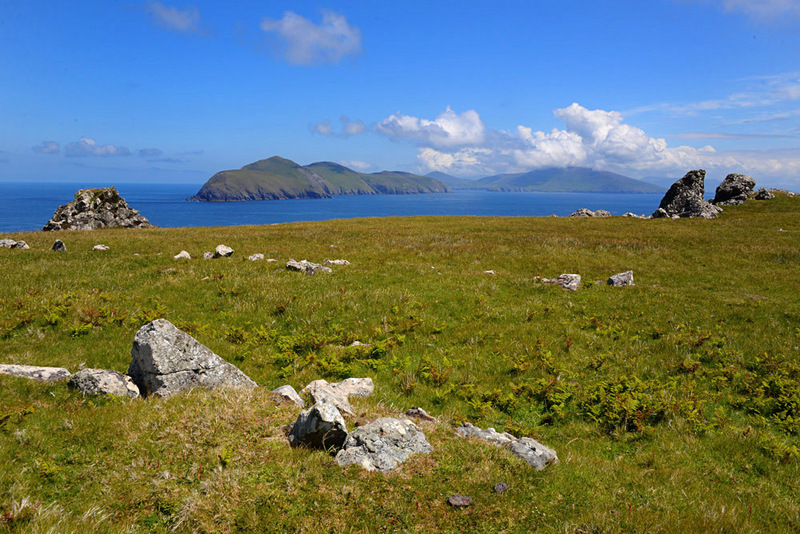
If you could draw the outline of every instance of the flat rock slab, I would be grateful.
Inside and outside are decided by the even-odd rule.
[[[158,319],[141,327],[134,339],[131,353],[132,357],[128,372],[143,396],[156,395],[165,397],[181,391],[195,387],[213,388],[218,387],[257,387],[256,383],[235,366],[227,362],[189,335],[181,331],[165,319]]]
[[[557,463],[558,459],[555,451],[528,437],[516,438],[508,433],[497,433],[495,429],[490,427],[484,430],[467,422],[456,430],[458,436],[476,438],[498,446],[505,447],[537,470],[542,470],[552,463]]]
[[[298,261],[290,259],[285,266],[286,270],[292,271],[303,272],[307,275],[313,275],[319,273],[331,273],[332,269],[328,267],[305,260]]]
[[[338,265],[343,266],[350,265],[350,261],[343,259],[337,259],[333,260],[326,260],[323,265]]]
[[[427,440],[424,433],[418,429],[414,423],[409,420],[400,420],[392,418],[384,417],[356,429],[349,434],[342,448],[337,454],[335,460],[341,466],[352,464],[357,464],[369,471],[379,471],[384,472],[392,470],[405,461],[413,454],[431,452],[433,449]]]
[[[296,391],[291,385],[284,385],[271,391],[271,393],[275,394],[282,401],[293,402],[303,408],[305,408],[305,403]]]
[[[551,279],[541,279],[541,282],[547,284],[554,284],[559,285],[565,289],[573,291],[577,291],[580,285],[581,280],[581,276],[578,274],[563,274],[558,277]]]
[[[607,284],[616,287],[633,286],[634,284],[633,270],[628,271],[624,272],[613,275],[608,279]]]
[[[70,376],[69,385],[85,394],[96,395],[109,395],[122,397],[127,396],[133,398],[138,397],[140,393],[138,388],[130,377],[116,371],[110,370],[85,368]]]
[[[470,506],[473,501],[472,497],[467,496],[458,494],[448,496],[448,504],[453,507],[458,508],[465,508]]]
[[[52,382],[67,379],[71,376],[70,372],[65,368],[51,367],[44,367],[23,365],[5,364],[0,364],[0,374],[32,379],[41,382]]]
[[[345,442],[348,436],[345,422],[341,414],[334,404],[330,402],[319,402],[309,409],[301,412],[289,433],[288,438],[291,446],[296,447],[303,446],[317,449],[338,451]]]

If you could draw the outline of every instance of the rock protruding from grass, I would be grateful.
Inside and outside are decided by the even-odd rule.
[[[41,382],[52,382],[67,379],[71,376],[70,372],[65,368],[51,367],[44,367],[23,365],[7,364],[0,364],[0,374],[32,379]]]
[[[349,378],[337,383],[329,383],[323,379],[313,381],[301,390],[301,394],[309,394],[315,403],[323,402],[327,401],[333,403],[339,410],[353,416],[353,411],[349,401],[349,396],[366,397],[370,395],[374,392],[374,385],[371,378]]]
[[[348,435],[342,449],[337,454],[335,460],[341,466],[352,464],[357,464],[369,471],[379,471],[384,472],[392,470],[405,461],[413,454],[430,452],[434,449],[428,442],[424,433],[418,429],[414,423],[409,420],[400,420],[387,417],[383,417],[356,429]]]
[[[190,253],[184,250],[181,250],[177,255],[173,256],[173,259],[176,260],[186,259],[190,261],[191,257]]]
[[[297,261],[291,258],[286,265],[286,269],[292,271],[303,272],[307,275],[313,275],[320,272],[325,273],[331,273],[332,269],[328,267],[305,260]]]
[[[51,248],[52,251],[61,252],[66,252],[67,250],[66,245],[60,240],[56,240]]]
[[[215,249],[214,253],[213,258],[229,257],[233,255],[234,251],[232,248],[227,246],[223,244],[219,244]]]
[[[103,189],[82,189],[77,192],[73,201],[57,208],[53,216],[44,227],[43,231],[74,230],[91,230],[109,227],[142,228],[150,228],[155,227],[136,210],[131,208],[113,186]]]
[[[742,204],[752,195],[756,182],[751,176],[740,174],[732,173],[727,176],[716,189],[714,198],[710,203],[720,206],[733,206]]]
[[[774,193],[770,190],[764,188],[760,188],[757,193],[755,197],[756,200],[770,200],[775,198]]]
[[[133,398],[138,397],[140,393],[138,388],[130,377],[116,371],[111,370],[86,368],[79,371],[71,376],[69,380],[69,385],[85,394],[96,395],[108,395],[122,397],[127,396]]]
[[[580,208],[569,215],[569,217],[610,217],[611,213],[607,210],[599,209],[595,211],[585,208]]]
[[[541,282],[547,284],[554,284],[559,285],[564,288],[572,291],[576,291],[580,287],[581,277],[579,274],[562,274],[556,278],[550,279],[541,279]]]
[[[271,393],[275,394],[282,401],[294,402],[294,403],[303,408],[305,408],[305,403],[296,391],[291,385],[284,385],[271,391]]]
[[[95,251],[107,251],[111,248],[109,246],[102,244],[97,244],[96,246],[95,244],[92,250]]]
[[[6,239],[0,239],[0,248],[21,249],[30,249],[29,245],[25,241],[19,240],[21,241],[16,241],[12,239]]]
[[[141,327],[134,339],[131,353],[132,357],[128,373],[144,396],[155,395],[166,397],[181,391],[194,387],[214,388],[219,387],[257,387],[256,383],[235,366],[227,362],[195,339],[177,328],[165,319],[158,319]]]
[[[459,436],[479,439],[495,445],[506,448],[529,464],[537,470],[542,470],[552,463],[557,463],[558,459],[555,451],[543,445],[532,438],[524,437],[518,439],[508,433],[497,433],[495,429],[490,427],[485,430],[466,422],[456,431]]]
[[[615,287],[634,286],[634,282],[633,271],[629,270],[624,272],[613,275],[607,281],[608,285]]]
[[[309,409],[301,412],[289,433],[288,438],[291,446],[296,447],[303,446],[317,449],[338,451],[346,441],[348,435],[345,421],[336,406],[332,402],[324,401],[317,403]]]
[[[653,218],[695,217],[704,218],[714,218],[722,210],[704,199],[704,187],[705,169],[690,171],[682,178],[674,183],[663,197],[658,208],[653,214]]]

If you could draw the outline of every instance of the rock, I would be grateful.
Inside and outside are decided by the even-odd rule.
[[[499,482],[494,486],[494,490],[497,494],[501,494],[505,492],[508,488],[508,484],[507,484],[503,482]]]
[[[544,446],[534,439],[527,437],[517,438],[507,433],[497,433],[493,427],[483,430],[467,422],[457,429],[457,435],[464,437],[471,437],[483,440],[489,443],[506,448],[529,464],[537,470],[542,470],[552,463],[557,463],[558,459],[555,451]]]
[[[726,176],[726,177],[716,189],[714,198],[710,203],[722,206],[730,206],[739,205],[745,202],[751,194],[757,182],[751,177],[747,175],[731,173]]]
[[[55,241],[51,249],[51,250],[59,252],[65,252],[68,250],[67,249],[64,243],[60,240],[55,240]]]
[[[496,274],[494,270],[486,270],[482,272],[485,274],[494,275]]]
[[[183,250],[176,255],[172,257],[175,260],[185,259],[190,260],[191,256],[187,251]]]
[[[715,218],[721,209],[704,200],[704,187],[705,169],[689,171],[685,176],[673,184],[662,199],[659,208],[653,213],[652,218],[663,218],[667,216]],[[663,210],[663,214],[658,210]]]
[[[248,258],[249,261],[263,261],[265,258],[264,254],[258,253],[251,255]]]
[[[256,383],[236,367],[227,362],[189,335],[181,331],[165,319],[158,319],[141,327],[135,336],[131,353],[132,357],[128,372],[143,396],[156,395],[165,397],[192,387],[256,387]]]
[[[760,188],[757,193],[755,197],[756,200],[770,200],[775,198],[775,196],[773,192],[764,188]]]
[[[678,218],[678,215],[673,215],[675,216],[670,215],[667,211],[662,208],[659,207],[651,216],[651,218],[655,219],[662,218]]]
[[[69,371],[65,368],[32,366],[25,365],[5,364],[0,364],[0,374],[32,379],[41,382],[52,382],[67,379],[71,376]]]
[[[608,279],[607,284],[616,287],[631,286],[635,285],[632,270],[627,271],[613,275]]]
[[[408,417],[415,417],[428,422],[436,421],[436,419],[428,414],[423,408],[419,407],[414,407],[406,411],[405,415]]]
[[[25,241],[21,240],[19,240],[13,245],[9,248],[15,249],[19,249],[26,250],[30,249],[30,247]]]
[[[95,251],[106,251],[110,249],[111,248],[103,244],[98,244],[94,246],[92,250]]]
[[[233,255],[234,250],[226,245],[220,244],[215,249],[214,253],[213,258],[229,257]]]
[[[293,402],[303,408],[305,408],[305,403],[296,391],[291,385],[285,385],[270,391],[281,398],[281,400],[286,401]]]
[[[347,438],[347,431],[344,419],[333,403],[327,402],[317,403],[309,409],[301,412],[288,435],[290,445],[294,447],[303,446],[318,449],[339,451]]]
[[[214,254],[212,252],[208,251],[206,251],[205,253],[204,251],[203,258],[205,260],[209,260],[214,258]]]
[[[273,258],[269,258],[265,260],[267,261],[265,262],[269,263],[273,263],[278,261],[278,260]]]
[[[473,500],[471,497],[459,494],[455,494],[448,497],[448,504],[453,507],[458,508],[464,508],[468,507],[472,504]]]
[[[304,272],[307,275],[313,275],[319,272],[328,273],[332,272],[331,268],[305,260],[301,260],[300,262],[290,259],[286,265],[286,269],[292,271]]]
[[[87,368],[79,371],[71,376],[69,380],[69,386],[77,389],[85,394],[98,395],[102,394],[122,397],[127,396],[133,398],[139,397],[139,390],[130,377],[113,370],[93,369]]]
[[[568,216],[571,217],[610,217],[611,213],[605,210],[599,210],[593,211],[586,208],[580,208]]]
[[[350,348],[357,347],[362,347],[369,348],[374,346],[371,344],[363,343],[357,340],[351,343],[348,347]]]
[[[635,214],[631,212],[627,212],[622,216],[630,218],[643,219],[647,219],[648,217],[644,215],[641,215]]]
[[[374,385],[371,378],[349,378],[337,383],[329,383],[323,379],[313,381],[307,385],[301,390],[300,394],[309,394],[315,403],[326,401],[332,402],[338,409],[350,415],[354,415],[349,400],[349,396],[366,397],[370,395],[374,392]]]
[[[428,453],[433,450],[422,431],[420,431],[412,421],[383,417],[356,429],[349,434],[341,449],[336,456],[335,461],[341,466],[352,464],[357,464],[369,471],[379,471],[384,472],[392,470],[416,453]]]
[[[77,192],[73,201],[56,209],[52,219],[44,226],[43,231],[72,230],[91,230],[108,227],[143,228],[150,228],[155,227],[136,210],[132,209],[120,195],[113,186],[105,189],[82,189]]]
[[[350,265],[350,261],[343,259],[338,259],[334,260],[326,260],[323,265],[344,265],[342,266]]]
[[[12,239],[0,239],[0,248],[21,249],[26,249],[24,250],[30,249],[29,245],[25,241],[19,240],[21,241],[16,241]]]
[[[558,277],[553,279],[542,279],[541,282],[547,284],[557,284],[566,289],[573,291],[577,291],[580,285],[581,280],[581,276],[577,274],[563,274]]]

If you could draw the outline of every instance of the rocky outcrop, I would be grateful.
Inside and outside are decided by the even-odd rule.
[[[764,188],[760,188],[757,193],[755,197],[756,200],[770,200],[775,198],[774,193],[770,190]]]
[[[634,286],[633,270],[628,271],[624,272],[613,275],[607,280],[608,285],[615,287]]]
[[[721,209],[704,200],[704,187],[705,169],[689,171],[685,176],[673,184],[662,199],[659,208],[653,213],[652,218],[679,217],[715,218]]]
[[[215,388],[220,387],[256,387],[256,383],[236,367],[227,362],[189,335],[181,331],[165,319],[158,319],[141,327],[134,339],[131,353],[132,357],[128,373],[144,396],[156,395],[165,397],[193,387]]]
[[[52,382],[67,379],[71,376],[67,369],[54,367],[44,367],[23,365],[7,364],[0,364],[0,374],[32,379],[41,382]]]
[[[494,445],[506,448],[529,464],[537,470],[542,470],[549,465],[558,462],[556,452],[533,439],[528,437],[516,438],[508,433],[497,433],[494,428],[481,429],[466,421],[456,432],[460,436],[480,439]]]
[[[383,417],[356,429],[348,435],[341,450],[336,454],[335,461],[342,466],[352,464],[357,464],[369,471],[390,471],[408,459],[411,455],[419,453],[428,453],[433,450],[422,431],[420,431],[412,421]]]
[[[309,409],[301,412],[289,433],[288,438],[291,446],[296,447],[303,446],[317,449],[338,451],[346,441],[348,435],[345,422],[341,414],[332,402],[319,402]]]
[[[69,380],[69,385],[85,394],[96,395],[109,395],[122,397],[127,396],[133,398],[139,397],[139,390],[130,377],[113,370],[95,369],[86,368],[79,371],[71,376]]]
[[[756,182],[753,178],[747,175],[731,173],[726,176],[726,177],[717,188],[715,192],[715,196],[711,203],[720,206],[730,206],[739,205],[745,202],[753,193]]]
[[[43,231],[72,230],[91,230],[109,227],[142,228],[150,228],[154,226],[136,210],[131,208],[119,194],[114,186],[103,189],[82,189],[77,192],[73,201],[56,209],[52,219],[44,226]]]
[[[553,279],[541,279],[541,282],[547,284],[554,284],[559,285],[565,289],[573,291],[577,291],[580,285],[581,280],[581,276],[578,274],[563,274],[558,277]]]
[[[274,395],[282,401],[292,402],[305,409],[305,403],[296,391],[291,385],[284,385],[271,391]]]
[[[298,261],[291,259],[286,263],[286,269],[290,271],[304,272],[307,275],[313,275],[321,272],[324,273],[330,273],[333,271],[328,267],[305,260]]]
[[[580,208],[568,216],[571,217],[610,217],[611,213],[605,210],[600,209],[595,211],[590,210],[586,208]]]
[[[16,241],[12,239],[0,239],[0,248],[21,249],[26,249],[24,250],[30,249],[29,245],[25,241],[19,240],[21,241]]]

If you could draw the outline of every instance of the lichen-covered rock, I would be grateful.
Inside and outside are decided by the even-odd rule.
[[[175,260],[179,260],[184,259],[188,260],[192,259],[190,253],[184,250],[181,250],[177,255],[173,256],[174,261]]]
[[[580,208],[568,216],[571,217],[610,217],[611,213],[606,210],[599,210],[593,211],[586,208]]]
[[[21,241],[16,241],[12,239],[0,239],[0,248],[21,249],[26,250],[30,248],[28,244],[24,241],[20,240]]]
[[[341,411],[353,416],[353,410],[349,400],[349,396],[366,397],[370,395],[374,392],[374,385],[371,378],[349,378],[337,383],[329,383],[323,379],[313,381],[307,385],[301,390],[300,394],[309,394],[315,403],[327,401],[332,403]]]
[[[213,258],[229,257],[233,255],[234,251],[233,249],[223,244],[219,244],[215,249],[214,253]]]
[[[607,280],[608,285],[615,286],[613,287],[634,286],[633,270],[628,271],[624,272],[613,275]]]
[[[60,240],[56,240],[51,248],[51,250],[58,252],[65,252],[68,250],[67,249],[64,243]]]
[[[494,445],[506,448],[529,464],[537,470],[542,470],[552,463],[557,463],[558,459],[555,451],[528,437],[516,438],[508,433],[497,433],[494,428],[481,429],[466,421],[456,432],[460,436],[480,439]]]
[[[338,259],[334,260],[326,260],[323,265],[339,265],[343,266],[350,265],[350,261],[343,259]]]
[[[296,391],[291,385],[284,385],[271,391],[274,394],[278,397],[283,401],[293,402],[303,408],[305,407],[305,403]]]
[[[208,251],[207,251],[203,253],[203,259],[205,260],[209,260],[214,258],[214,254],[212,252]]]
[[[760,188],[757,193],[755,197],[756,200],[770,200],[775,198],[774,193],[770,190],[764,188]]]
[[[94,369],[87,368],[79,371],[71,376],[69,380],[69,385],[85,394],[98,395],[109,395],[122,397],[127,396],[133,398],[139,397],[139,390],[130,377],[114,370]]]
[[[653,213],[652,218],[658,218],[671,217],[675,215],[683,217],[715,218],[721,209],[704,200],[704,187],[705,169],[689,171],[684,177],[674,183],[661,200],[659,208]]]
[[[753,192],[756,182],[753,178],[747,175],[733,173],[727,175],[717,188],[715,192],[715,196],[711,203],[721,206],[730,206],[739,205],[745,202]]]
[[[74,230],[91,230],[108,227],[143,228],[152,228],[152,224],[136,210],[131,208],[119,194],[114,186],[103,189],[82,189],[77,192],[73,201],[57,208],[52,218],[44,227],[43,231]]]
[[[336,456],[335,461],[340,465],[357,464],[369,471],[378,471],[385,472],[393,469],[408,459],[411,455],[419,453],[430,453],[433,449],[422,432],[410,421],[384,417],[356,429],[349,434],[342,448]]]
[[[0,364],[0,374],[13,376],[35,380],[41,382],[52,382],[67,379],[71,376],[69,371],[65,368],[32,366],[11,364]]]
[[[322,402],[314,404],[310,409],[302,411],[293,426],[288,436],[291,447],[304,446],[317,449],[338,451],[344,443],[348,436],[345,422],[341,414],[333,403],[327,402]]]
[[[106,251],[110,249],[110,247],[106,245],[102,244],[98,244],[94,246],[92,250],[95,251]]]
[[[558,277],[553,279],[541,279],[541,282],[547,284],[555,284],[559,285],[565,289],[573,291],[577,291],[580,285],[581,280],[581,276],[578,274],[563,274]]]
[[[331,273],[332,269],[328,267],[305,260],[298,261],[291,259],[286,263],[286,269],[292,271],[303,272],[307,275],[313,275],[321,272],[324,273]]]
[[[256,383],[235,366],[227,362],[189,335],[181,331],[165,319],[158,319],[141,327],[133,340],[132,357],[128,372],[143,396],[156,395],[165,397],[193,387],[213,388],[218,387],[256,387]]]
[[[262,261],[265,259],[265,255],[261,253],[257,253],[249,256],[248,259],[250,261]]]

